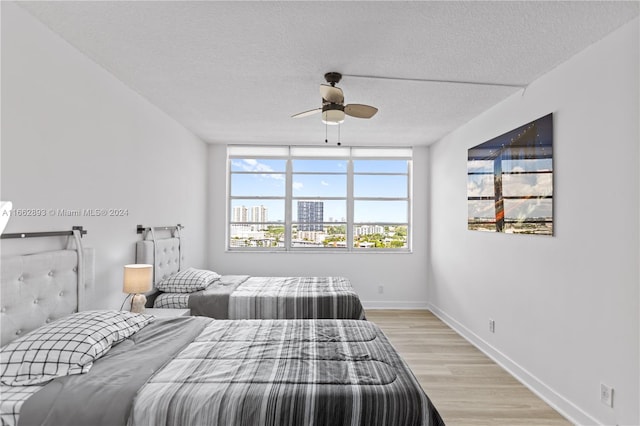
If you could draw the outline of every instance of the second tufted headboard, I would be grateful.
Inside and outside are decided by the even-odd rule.
[[[78,285],[78,252],[74,250],[58,250],[25,255],[2,257],[0,313],[0,345],[4,345],[25,333],[54,320],[78,311],[78,307],[83,305],[83,301],[78,299],[84,294],[85,290],[93,287],[94,277],[94,249],[83,249],[84,279],[84,289],[80,289]]]
[[[154,285],[161,280],[179,271],[181,264],[183,264],[184,258],[181,252],[181,242],[179,238],[167,238],[163,239],[151,240],[144,240],[136,242],[136,263],[150,264],[154,266]]]

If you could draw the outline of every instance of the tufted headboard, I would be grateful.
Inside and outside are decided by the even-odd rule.
[[[66,316],[76,311],[85,303],[82,299],[86,289],[92,288],[94,284],[94,250],[90,248],[82,251],[84,283],[84,288],[78,287],[78,252],[74,250],[58,250],[33,254],[2,257],[0,297],[0,345],[4,345],[25,333],[56,319]]]
[[[136,263],[150,264],[154,266],[154,284],[167,277],[179,271],[182,264],[184,264],[184,257],[181,251],[181,240],[178,238],[155,239],[155,246],[153,240],[144,240],[136,242]]]

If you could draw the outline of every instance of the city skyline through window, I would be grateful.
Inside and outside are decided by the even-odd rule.
[[[335,158],[284,155],[280,158],[254,158],[229,156],[229,248],[258,247],[281,248],[368,248],[409,249],[411,149],[405,149],[400,156],[385,156],[385,149],[366,149],[370,157],[349,155],[352,151],[342,149],[341,154]]]

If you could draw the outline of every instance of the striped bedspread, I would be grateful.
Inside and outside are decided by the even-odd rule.
[[[358,296],[348,279],[343,277],[270,277],[224,276],[204,291],[192,293],[160,293],[156,298],[154,304],[155,308],[191,309],[192,315],[208,316],[219,319],[365,319],[364,309]]]
[[[357,320],[227,321],[216,320],[207,325],[201,334],[143,386],[138,393],[128,426],[166,424],[164,425],[275,426],[311,425],[320,426],[363,425],[402,426],[441,424],[440,418],[411,372],[379,329],[372,323]]]
[[[232,292],[229,301],[229,319],[300,319],[307,318],[324,319],[328,318],[365,319],[364,311],[358,296],[351,285],[349,280],[343,277],[251,277]]]

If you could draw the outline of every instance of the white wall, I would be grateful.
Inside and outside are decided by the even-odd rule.
[[[84,242],[97,250],[97,286],[90,304],[95,307],[118,307],[125,296],[121,293],[122,265],[134,261],[135,226],[139,223],[157,225],[185,223],[188,263],[226,273],[261,275],[348,275],[368,307],[425,307],[428,295],[432,309],[578,423],[639,424],[639,238],[638,19],[536,81],[523,96],[516,95],[480,116],[429,149],[416,148],[414,164],[414,250],[412,254],[351,253],[347,254],[279,253],[225,253],[226,158],[224,145],[206,147],[200,140],[54,34],[13,3],[2,2],[2,92],[1,199],[13,201],[16,208],[71,209],[120,208],[129,210],[125,217],[12,217],[6,232],[55,230],[81,224],[90,231]],[[530,237],[466,231],[466,149],[549,112],[555,112],[555,237]],[[33,251],[61,244],[58,239],[46,240],[2,241],[3,254]],[[600,381],[615,387],[615,408],[608,408],[598,402]],[[496,334],[488,333],[487,319],[496,319]],[[385,294],[377,294],[378,285],[385,285]]]
[[[640,424],[639,361],[639,171],[639,73],[638,18],[534,82],[523,95],[514,95],[431,147],[431,255],[429,298],[432,310],[530,385],[537,392],[579,424]],[[466,159],[469,148],[549,113],[554,112],[555,237],[509,235],[467,231]],[[613,409],[599,403],[599,389],[601,381],[615,388]],[[488,318],[496,320],[496,334],[488,333]]]
[[[426,308],[427,302],[426,278],[427,272],[427,242],[426,237],[428,148],[424,147],[414,148],[414,197],[413,202],[414,230],[413,253],[287,253],[242,253],[225,251],[226,193],[226,146],[218,145],[211,145],[209,151],[209,163],[210,210],[209,267],[217,272],[227,274],[248,274],[256,276],[305,276],[316,275],[348,277],[359,294],[366,308]],[[378,290],[379,285],[384,286],[384,293],[379,295]]]
[[[202,265],[206,257],[206,212],[207,148],[203,142],[56,35],[15,4],[2,2],[2,93],[1,198],[13,201],[14,208],[71,209],[115,208],[128,209],[128,215],[120,217],[12,217],[5,232],[21,232],[69,229],[73,225],[82,225],[89,231],[84,240],[85,245],[96,249],[96,291],[91,295],[90,306],[118,308],[124,299],[122,288],[122,266],[135,260],[135,242],[141,237],[135,233],[136,224],[155,225],[186,224],[187,258],[192,265]],[[3,255],[61,247],[61,239],[2,240]]]

